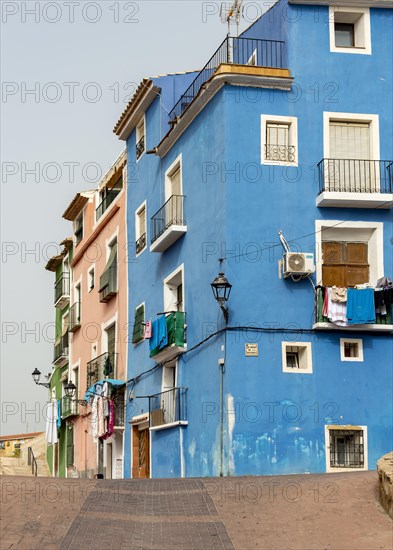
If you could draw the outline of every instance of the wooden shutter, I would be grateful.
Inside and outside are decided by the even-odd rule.
[[[171,181],[171,194],[173,195],[177,195],[177,196],[181,195],[181,176],[180,165],[170,177]]]
[[[329,130],[330,152],[329,157],[335,159],[370,159],[370,127],[369,123],[362,123],[331,121]]]
[[[141,341],[144,337],[144,317],[145,315],[144,310],[144,306],[143,304],[135,309],[135,317],[133,331],[132,343],[136,344],[137,343]]]
[[[112,357],[115,352],[116,336],[116,325],[112,325],[107,331],[108,348],[108,352]]]
[[[330,241],[322,243],[323,262],[322,269],[322,285],[327,286],[352,287],[356,285],[369,282],[368,245],[368,243],[354,242],[333,242]]]

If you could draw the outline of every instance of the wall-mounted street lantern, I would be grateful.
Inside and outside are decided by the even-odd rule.
[[[76,394],[77,389],[74,383],[70,380],[64,388],[64,390],[66,397],[72,401],[74,401],[83,406],[87,406],[87,401],[85,400],[74,399]]]
[[[41,373],[36,367],[32,373],[32,377],[35,384],[48,388],[50,387],[50,383],[42,383],[39,381],[41,376]]]
[[[226,305],[230,295],[232,286],[229,282],[224,273],[221,271],[211,284],[212,289],[214,297],[218,303],[223,313],[226,324],[228,324],[229,315],[227,306]]]

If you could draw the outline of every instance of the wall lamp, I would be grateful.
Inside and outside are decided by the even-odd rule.
[[[229,317],[229,313],[226,304],[229,298],[231,291],[232,285],[231,285],[223,272],[220,272],[211,284],[212,289],[214,297],[218,303],[223,313],[226,324],[228,324]]]
[[[89,403],[85,400],[74,399],[76,392],[77,388],[74,383],[70,380],[64,388],[65,396],[69,399],[76,402],[81,405],[86,407]]]
[[[49,389],[50,387],[50,383],[43,383],[39,382],[41,375],[41,373],[36,367],[32,373],[32,375],[33,381],[38,385],[43,386]]]

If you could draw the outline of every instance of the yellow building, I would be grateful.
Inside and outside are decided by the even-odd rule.
[[[34,432],[32,433],[18,434],[14,435],[0,436],[0,457],[14,457],[16,458],[20,456],[20,452],[22,447],[27,444],[32,440],[44,432]]]

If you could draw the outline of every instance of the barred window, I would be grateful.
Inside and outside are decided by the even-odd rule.
[[[334,468],[364,468],[364,432],[360,429],[355,430],[329,430],[330,444],[330,466]]]

